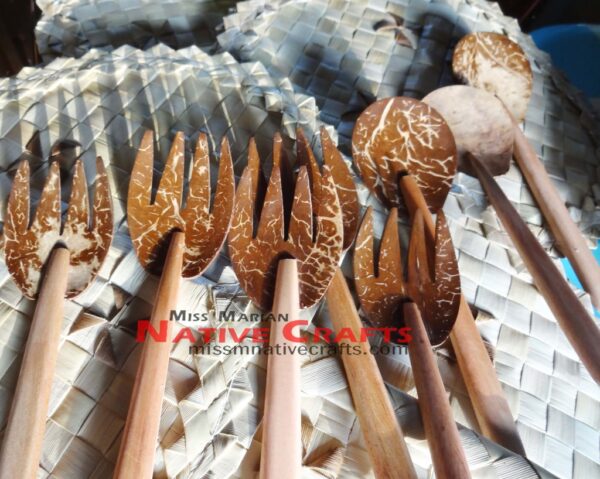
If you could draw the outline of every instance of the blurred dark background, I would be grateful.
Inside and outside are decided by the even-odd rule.
[[[9,76],[16,73],[24,66],[37,64],[39,60],[36,49],[33,31],[40,14],[34,0],[0,0],[0,76]],[[517,18],[524,32],[530,32],[549,25],[582,23],[595,24],[600,24],[600,1],[588,0],[499,0],[499,4],[505,14]]]

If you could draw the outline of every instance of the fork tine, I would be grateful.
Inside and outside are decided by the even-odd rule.
[[[311,148],[301,128],[297,128],[296,132],[297,142],[297,159],[300,165],[307,165],[311,191],[313,192],[314,209],[317,215],[319,210],[318,202],[315,200],[320,197],[320,192],[322,177],[318,164]]]
[[[245,243],[249,243],[249,238],[253,237],[254,220],[252,194],[253,187],[252,180],[252,173],[249,168],[245,168],[238,184],[235,197],[235,202],[233,216],[235,220],[229,232],[229,251],[232,258],[236,252],[233,248],[234,245]]]
[[[60,231],[61,219],[60,196],[60,172],[58,162],[51,162],[49,174],[46,180],[34,218],[32,225],[33,229],[44,231],[55,230],[58,234]]]
[[[435,261],[434,281],[438,290],[451,291],[460,291],[460,275],[453,245],[445,216],[442,210],[437,211],[436,230]]]
[[[219,216],[229,224],[232,207],[233,209],[235,184],[232,157],[228,140],[224,137],[221,143],[221,150],[219,162],[219,171],[217,185],[217,189],[215,193],[215,200],[213,210],[213,215]],[[253,181],[259,182],[256,176]]]
[[[429,271],[427,248],[424,229],[424,222],[422,210],[417,209],[414,216],[409,247],[408,258],[408,271],[407,276],[410,295],[416,304],[421,306],[421,291],[424,287],[432,282]]]
[[[325,127],[321,126],[320,133],[324,164],[329,166],[334,179],[339,200],[341,205],[344,228],[344,250],[349,248],[354,240],[358,226],[359,216],[360,209],[355,185],[349,168],[345,163],[339,151],[331,139]]]
[[[155,204],[161,207],[168,208],[173,208],[174,213],[178,213],[182,202],[183,192],[183,181],[185,156],[184,152],[185,146],[185,138],[183,132],[177,132],[169,153],[159,185],[156,195]]]
[[[354,252],[354,275],[357,281],[358,288],[358,282],[362,279],[370,279],[375,277],[374,259],[373,216],[373,212],[372,207],[368,207],[362,221],[357,235]]]
[[[29,182],[30,172],[29,161],[23,160],[19,165],[17,172],[14,179],[13,185],[8,202],[7,214],[5,228],[5,234],[10,233],[15,235],[21,235],[25,233],[29,225],[30,191]]]
[[[289,239],[293,244],[308,245],[312,244],[313,218],[309,180],[309,176],[306,166],[302,166],[299,172],[296,185],[289,226],[289,231],[288,235]]]
[[[248,151],[247,169],[251,172],[251,176],[253,189],[252,195],[253,203],[257,200],[257,194],[260,184],[261,176],[260,159],[254,137],[252,137],[249,142]]]
[[[142,208],[150,206],[152,185],[152,173],[154,153],[154,136],[152,130],[147,130],[144,135],[140,144],[133,167],[130,180],[128,194],[128,209],[132,209],[132,207]]]
[[[193,221],[208,221],[211,191],[210,180],[209,151],[208,142],[206,134],[201,133],[198,138],[193,161],[191,178],[189,183],[189,187],[186,205],[186,209],[194,210],[196,217]]]
[[[106,170],[102,158],[98,156],[96,160],[95,194],[94,195],[92,218],[92,229],[98,232],[105,231],[109,231],[111,235],[105,235],[104,244],[107,249],[112,238],[112,203],[110,195],[110,189]]]
[[[74,232],[79,230],[83,225],[85,229],[89,229],[89,203],[86,176],[82,161],[78,159],[75,165],[75,171],[73,177],[70,197],[64,229],[64,231],[70,231]]]
[[[284,238],[284,212],[281,179],[281,172],[280,168],[281,162],[281,139],[279,135],[275,135],[273,154],[273,166],[262,209],[256,237],[268,244],[277,244],[277,240]],[[254,202],[252,206],[254,209]]]
[[[389,283],[397,282],[403,284],[402,263],[401,250],[397,224],[398,216],[397,208],[392,208],[388,216],[381,240],[380,247],[378,267],[378,278],[382,281]]]
[[[212,234],[216,236],[225,238],[225,234],[229,227],[231,220],[235,199],[235,182],[232,157],[228,141],[225,136],[221,143],[218,180],[211,215]]]

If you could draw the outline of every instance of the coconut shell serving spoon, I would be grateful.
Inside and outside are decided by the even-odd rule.
[[[30,223],[29,161],[23,160],[19,165],[9,199],[4,234],[6,265],[14,281],[25,296],[37,300],[5,433],[0,460],[0,477],[30,479],[37,476],[52,384],[58,353],[65,298],[73,298],[85,290],[97,274],[107,254],[113,235],[112,207],[108,180],[102,159],[97,157],[93,209],[90,215],[86,176],[81,158],[76,162],[65,222],[61,225],[61,187],[59,161],[50,163],[48,174],[33,221]],[[60,160],[61,156],[58,152],[53,158]]]
[[[402,260],[397,221],[397,211],[394,207],[389,214],[381,241],[377,265],[375,269],[373,240],[372,211],[368,209],[358,232],[354,254],[354,273],[357,292],[363,309],[372,323],[377,327],[409,327],[412,340],[407,344],[423,422],[432,457],[436,477],[450,479],[468,478],[470,474],[458,431],[432,348],[446,340],[453,326],[460,307],[460,277],[452,243],[443,213],[438,211],[435,244],[430,244],[424,236],[423,216],[420,210],[415,211],[408,257],[408,282],[403,281]],[[431,253],[434,263],[429,265],[428,253]]]
[[[259,196],[260,162],[254,143],[250,143],[248,164],[243,173],[236,192],[236,202],[231,230],[228,237],[230,259],[241,286],[251,300],[263,309],[272,311],[274,319],[271,325],[270,345],[274,348],[289,349],[286,353],[273,353],[268,360],[263,423],[260,477],[270,479],[288,478],[296,479],[301,476],[302,442],[301,437],[300,377],[300,357],[291,350],[297,346],[285,334],[287,321],[298,320],[300,308],[307,308],[316,304],[325,293],[332,279],[341,256],[343,244],[343,229],[340,205],[330,167],[325,165],[321,183],[314,191],[315,206],[312,201],[307,166],[301,167],[297,176],[294,197],[286,231],[282,183],[282,139],[277,133],[273,146],[273,165],[257,228],[254,234],[254,217]],[[296,327],[293,334],[299,334]]]
[[[379,479],[406,478],[416,478],[416,472],[408,451],[407,446],[379,369],[371,350],[369,342],[366,338],[357,342],[343,341],[354,347],[359,346],[361,350],[359,354],[340,354],[359,421],[375,476]],[[340,153],[329,136],[326,129],[322,127],[320,133],[324,164],[328,166],[334,180],[342,212],[343,222],[344,251],[352,246],[358,226],[359,206],[356,187],[349,168],[344,162]],[[354,338],[361,338],[362,323],[347,282],[340,267],[337,267],[326,294],[329,317],[336,333],[352,330]],[[320,185],[323,180],[317,161],[300,128],[297,132],[297,155],[299,164],[307,164],[315,208],[318,208],[316,199]]]
[[[528,59],[519,45],[503,35],[490,32],[478,32],[467,35],[460,40],[455,49],[452,62],[453,72],[463,83],[486,91],[495,95],[503,102],[512,118],[513,140],[508,154],[514,156],[544,216],[561,252],[569,259],[584,288],[589,294],[596,309],[600,309],[600,268],[578,227],[573,221],[561,197],[533,148],[517,124],[524,119],[532,89],[532,73]]]
[[[448,194],[457,166],[456,145],[451,131],[441,115],[427,105],[412,98],[396,97],[375,102],[360,115],[353,132],[353,159],[367,187],[387,206],[406,206],[412,215],[420,208],[423,213],[426,236],[430,242],[434,242],[435,228],[430,211],[437,211],[441,209]],[[524,456],[524,449],[508,404],[465,297],[461,295],[460,308],[450,338],[479,425],[484,435],[505,447]]]
[[[486,194],[520,254],[537,287],[543,295],[562,330],[587,369],[596,382],[600,382],[600,329],[578,298],[561,273],[519,215],[493,177],[508,171],[510,158],[504,164],[496,163],[491,171],[480,158],[485,156],[489,138],[496,138],[496,145],[504,139],[495,137],[498,123],[510,123],[510,117],[500,100],[488,93],[468,86],[451,86],[436,90],[425,97],[424,101],[431,105],[445,118],[453,132],[458,145],[462,145],[462,155],[465,172],[478,178]],[[473,141],[477,147],[471,149]],[[464,145],[470,141],[469,148]]]
[[[121,479],[139,478],[143,479],[152,478],[155,452],[171,347],[169,312],[176,308],[181,278],[192,278],[200,275],[216,257],[223,245],[229,228],[234,204],[235,188],[232,159],[226,137],[222,140],[217,185],[211,208],[211,191],[208,141],[205,134],[200,134],[195,150],[186,204],[182,208],[185,158],[184,150],[185,140],[183,133],[176,133],[154,201],[151,200],[154,151],[153,132],[147,131],[143,138],[134,164],[129,187],[127,205],[128,224],[134,248],[142,266],[150,272],[161,276],[149,325],[156,330],[161,330],[161,323],[166,323],[168,339],[159,342],[149,335],[145,340],[136,376],[114,476]]]

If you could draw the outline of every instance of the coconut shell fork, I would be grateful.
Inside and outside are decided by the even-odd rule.
[[[416,472],[381,374],[371,350],[370,342],[366,338],[356,343],[346,342],[355,347],[360,347],[360,354],[341,354],[341,358],[349,385],[375,476],[379,479],[416,478]],[[335,183],[343,218],[344,251],[350,248],[354,242],[359,220],[359,207],[357,191],[350,170],[325,129],[321,127],[320,136],[323,153],[323,163],[329,166]],[[333,278],[326,294],[329,316],[336,334],[346,330],[352,330],[355,338],[360,338],[362,325],[355,303],[341,268],[337,267]],[[297,137],[298,162],[307,164],[314,198],[322,179],[322,175],[315,157],[302,131],[298,129]]]
[[[417,210],[413,223],[408,256],[408,282],[403,277],[401,252],[397,221],[397,211],[394,207],[389,214],[381,241],[377,265],[374,260],[372,210],[368,209],[357,236],[354,258],[355,283],[362,308],[371,322],[377,327],[409,327],[411,337],[408,347],[423,422],[432,457],[436,478],[464,479],[470,476],[466,458],[435,357],[431,345],[439,345],[448,337],[457,317],[460,305],[460,280],[452,243],[443,213],[438,211],[435,245],[425,239],[422,212]],[[430,265],[428,255],[434,258],[434,263]]]
[[[4,232],[6,263],[13,280],[26,297],[37,300],[5,433],[0,458],[0,477],[20,477],[29,479],[37,476],[53,377],[57,360],[65,298],[72,298],[83,292],[96,276],[109,249],[113,232],[112,209],[108,180],[102,159],[97,157],[93,210],[90,215],[86,176],[81,158],[76,162],[66,220],[61,227],[61,181],[58,161],[52,162],[34,218],[30,225],[29,161],[23,160],[19,165],[9,199]],[[60,159],[60,152],[54,158]]]
[[[273,165],[257,228],[254,234],[254,219],[259,191],[260,161],[254,143],[250,143],[248,165],[243,173],[236,192],[236,203],[231,230],[228,238],[229,252],[233,267],[242,288],[251,299],[264,310],[271,310],[275,319],[271,323],[270,345],[274,348],[298,347],[284,333],[287,323],[298,319],[300,309],[315,305],[325,293],[332,279],[341,255],[343,243],[342,219],[340,206],[331,172],[326,165],[313,205],[306,165],[301,167],[296,179],[295,192],[286,232],[281,174],[282,158],[282,138],[276,134],[273,146]],[[300,359],[297,353],[290,351],[284,354],[274,353],[268,357],[262,439],[260,477],[268,479],[298,479],[301,475],[302,444],[301,439],[300,374]],[[293,334],[298,335],[298,328],[293,328]]]
[[[167,341],[158,341],[148,335],[144,343],[122,439],[114,477],[121,479],[139,478],[146,479],[152,478],[155,452],[171,347],[169,312],[176,308],[181,277],[192,278],[201,274],[215,258],[223,245],[230,224],[235,192],[232,160],[226,138],[222,140],[218,179],[212,210],[208,142],[205,134],[200,134],[195,150],[186,205],[182,208],[184,172],[184,135],[180,132],[175,136],[154,201],[151,201],[154,149],[153,132],[147,131],[143,138],[133,167],[128,194],[127,213],[129,228],[135,251],[142,266],[150,272],[161,276],[150,321],[151,327],[158,331],[163,320],[167,323]]]
[[[457,166],[457,153],[452,131],[439,113],[433,108],[412,98],[396,97],[375,102],[362,113],[357,121],[353,134],[353,159],[367,186],[385,205],[406,207],[412,215],[420,208],[423,213],[426,235],[433,242],[434,224],[430,212],[441,209],[449,192]],[[525,452],[509,406],[466,299],[462,294],[459,313],[450,337],[465,384],[479,425],[485,436],[521,455]]]

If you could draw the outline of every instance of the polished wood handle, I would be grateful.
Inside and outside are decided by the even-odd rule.
[[[408,344],[412,370],[418,397],[418,402],[425,431],[431,453],[436,478],[443,479],[464,479],[470,477],[468,465],[464,451],[461,444],[459,432],[453,417],[449,401],[425,327],[417,306],[411,302],[406,302],[403,308],[405,326],[411,328],[412,341]]]
[[[589,314],[561,273],[519,215],[501,189],[482,163],[472,155],[467,155],[467,159],[471,164],[478,177],[480,182],[503,225],[509,234],[523,261],[533,278],[535,285],[544,297],[565,335],[596,382],[600,382],[600,331],[595,321]]]
[[[357,343],[344,340],[339,344],[347,343],[349,348],[360,347],[360,352],[344,353],[342,348],[341,356],[357,414],[364,437],[367,451],[371,459],[376,479],[412,479],[417,477],[403,434],[399,425],[375,359],[371,353],[369,343],[366,339]],[[360,338],[362,324],[352,297],[342,271],[338,268],[328,289],[326,296],[330,319],[337,334],[344,328],[350,328],[356,338]]]
[[[56,248],[51,254],[36,305],[23,357],[20,373],[3,439],[2,451],[0,455],[0,478],[16,478],[31,479],[37,476],[46,423],[49,401],[58,353],[69,267],[69,251],[64,248]]]
[[[461,294],[461,302],[457,318],[450,337],[460,370],[479,426],[483,434],[490,439],[508,449],[520,455],[525,455],[525,451],[507,400],[475,323],[471,310],[465,297]],[[421,209],[425,222],[425,232],[432,243],[435,235],[435,226],[433,220],[421,191],[412,176],[408,175],[401,178],[400,187],[410,213],[414,214],[417,208]]]
[[[545,218],[561,252],[568,258],[584,288],[589,294],[596,309],[600,309],[600,268],[585,240],[581,232],[572,219],[563,201],[534,150],[519,127],[515,124],[514,156]]]
[[[167,330],[166,341],[158,341],[149,335],[145,339],[136,376],[125,426],[121,440],[119,454],[113,477],[119,479],[149,479],[153,477],[155,449],[156,449],[171,346],[171,338],[170,311],[176,308],[181,281],[185,236],[183,232],[174,232],[171,238],[149,325],[157,331],[161,331],[161,323],[166,322]]]
[[[260,479],[300,479],[302,462],[301,421],[300,364],[300,355],[289,350],[281,353],[273,352],[268,359],[262,434]],[[281,259],[278,263],[273,309],[274,318],[271,324],[270,346],[274,347],[298,348],[298,343],[292,342],[284,333],[286,329],[295,336],[299,336],[299,327],[297,326],[290,330],[287,323],[299,319],[299,293],[297,263],[295,259]],[[287,322],[278,318],[287,318]]]

